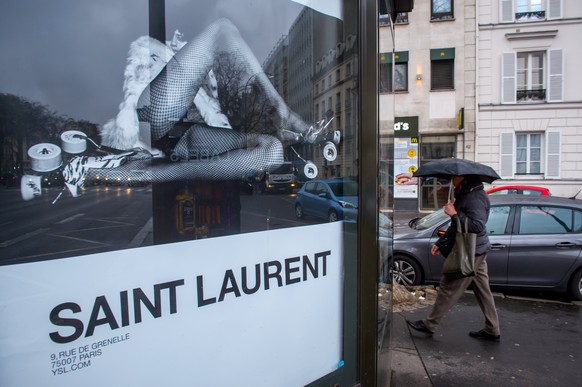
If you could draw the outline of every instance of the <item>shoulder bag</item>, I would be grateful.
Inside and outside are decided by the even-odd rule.
[[[476,239],[477,234],[468,232],[467,217],[464,223],[464,230],[458,217],[455,217],[457,224],[457,232],[456,232],[454,244],[451,251],[445,260],[443,265],[442,274],[451,279],[458,279],[475,275],[474,271]]]

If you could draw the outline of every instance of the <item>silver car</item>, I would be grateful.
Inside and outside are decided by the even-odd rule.
[[[568,293],[574,300],[582,300],[582,200],[553,197],[538,197],[519,195],[490,196],[491,206],[487,227],[492,247],[487,258],[491,288],[506,288]],[[424,217],[414,219],[409,222],[410,231],[394,236],[394,279],[404,285],[437,284],[440,279],[444,256],[431,256],[431,247],[449,225],[451,219],[442,210],[438,210]]]

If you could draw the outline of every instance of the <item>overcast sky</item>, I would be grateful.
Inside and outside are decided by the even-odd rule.
[[[129,44],[140,36],[148,34],[148,0],[0,0],[0,93],[12,93],[40,103],[61,114],[77,119],[83,119],[102,124],[117,114],[119,105],[123,97],[123,77]],[[218,17],[227,17],[238,27],[243,37],[256,54],[261,63],[281,36],[288,33],[289,27],[301,10],[301,6],[289,0],[166,0],[166,26],[167,40],[171,39],[174,30],[179,29],[184,35],[185,40],[189,40]]]

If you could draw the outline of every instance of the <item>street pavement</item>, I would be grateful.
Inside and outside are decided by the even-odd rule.
[[[499,343],[477,340],[468,336],[469,331],[483,328],[484,320],[474,295],[468,291],[447,314],[432,337],[409,329],[404,320],[422,320],[430,311],[430,306],[410,311],[395,313],[393,319],[391,349],[393,378],[392,387],[444,387],[457,386],[461,387],[516,386],[530,387],[545,386],[582,386],[582,304],[533,299],[514,298],[496,295],[495,299],[501,326],[501,339]]]
[[[508,296],[494,292],[501,328],[501,342],[482,341],[469,337],[467,332],[483,329],[484,319],[473,293],[468,291],[443,319],[433,337],[409,329],[405,320],[420,320],[430,313],[431,306],[394,313],[391,330],[391,341],[392,387],[485,387],[494,386],[498,387],[582,386],[582,303]],[[416,215],[410,212],[394,214],[395,233]]]

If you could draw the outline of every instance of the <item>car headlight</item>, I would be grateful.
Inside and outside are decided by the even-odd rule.
[[[343,208],[352,209],[357,209],[357,206],[356,206],[351,203],[344,201],[340,200],[339,203]]]

